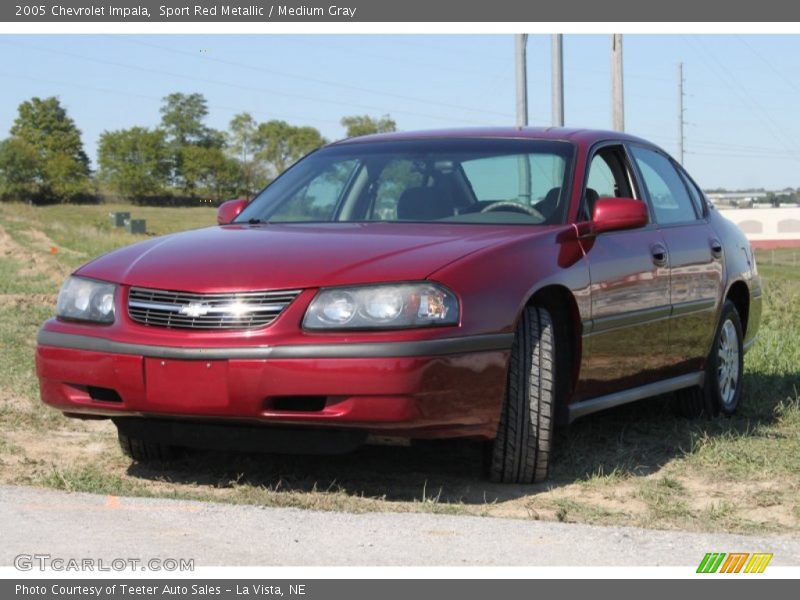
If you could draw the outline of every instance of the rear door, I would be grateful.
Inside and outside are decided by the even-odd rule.
[[[700,192],[682,170],[665,155],[653,149],[631,144],[630,150],[669,255],[671,308],[669,353],[673,364],[671,375],[678,375],[701,369],[711,344],[722,283],[722,247],[705,217],[707,209]]]

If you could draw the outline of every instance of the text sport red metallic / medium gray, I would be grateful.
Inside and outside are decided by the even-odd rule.
[[[59,295],[56,318],[46,321],[38,337],[37,368],[43,401],[73,417],[111,417],[118,428],[123,449],[136,460],[163,459],[182,446],[297,452],[345,451],[371,440],[468,437],[487,441],[491,479],[507,482],[533,482],[547,478],[554,426],[605,408],[671,391],[687,416],[735,412],[742,395],[743,354],[754,341],[761,313],[761,285],[749,242],[735,226],[709,205],[696,183],[663,151],[644,140],[616,132],[511,128],[372,135],[331,144],[298,162],[251,201],[228,201],[219,210],[219,226],[158,237],[111,252],[79,268],[65,283]]]

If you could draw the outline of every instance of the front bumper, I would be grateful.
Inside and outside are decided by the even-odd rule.
[[[144,417],[246,421],[268,424],[353,427],[384,435],[421,438],[466,436],[490,438],[495,435],[506,384],[506,367],[513,336],[502,334],[416,341],[346,344],[310,344],[224,348],[191,348],[120,343],[110,339],[43,330],[39,333],[36,360],[42,400],[71,416],[96,417]]]

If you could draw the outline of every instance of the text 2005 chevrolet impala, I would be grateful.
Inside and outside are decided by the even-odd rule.
[[[46,321],[38,337],[37,364],[42,399],[70,416],[114,418],[123,449],[136,460],[165,458],[178,446],[199,446],[297,452],[348,450],[373,437],[408,439],[466,437],[487,440],[490,477],[504,482],[534,482],[547,477],[554,423],[661,393],[675,392],[678,405],[689,415],[732,413],[741,401],[743,353],[754,340],[761,312],[761,286],[750,246],[741,232],[709,205],[695,182],[665,152],[643,140],[619,133],[561,129],[493,129],[375,135],[334,143],[299,161],[250,202],[230,201],[219,209],[220,226],[151,239],[104,255],[77,270],[60,291],[56,318]]]

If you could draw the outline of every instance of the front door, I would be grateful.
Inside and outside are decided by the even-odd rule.
[[[670,300],[669,257],[666,243],[657,227],[653,224],[641,229],[603,233],[583,243],[591,279],[591,319],[584,324],[583,353],[579,382],[574,397],[576,401],[597,397],[648,383],[661,378],[668,361]],[[636,188],[625,150],[617,144],[600,148],[592,158],[584,195],[583,217],[588,218],[592,214],[594,202],[600,197],[629,197],[643,199]]]

